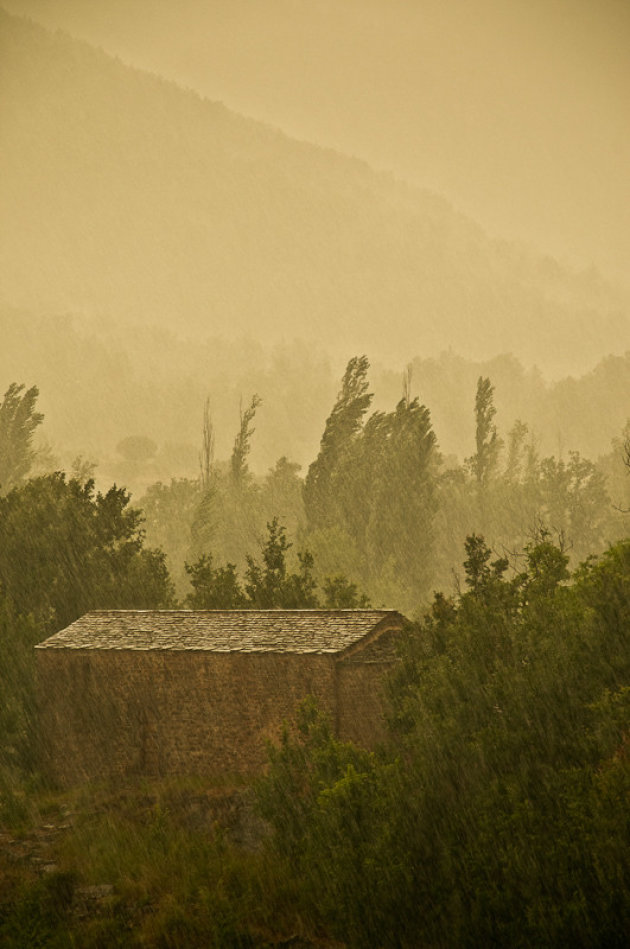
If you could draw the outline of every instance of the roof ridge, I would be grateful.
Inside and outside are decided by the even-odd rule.
[[[95,609],[86,611],[82,616],[91,615],[98,613],[210,613],[267,613],[272,614],[299,613],[322,613],[326,614],[337,613],[398,613],[398,609],[384,608],[275,608],[261,609],[257,608],[219,609],[199,609],[177,608],[142,609],[127,608]]]

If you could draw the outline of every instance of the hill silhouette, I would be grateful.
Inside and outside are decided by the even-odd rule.
[[[377,173],[361,161],[296,140],[153,75],[136,70],[88,45],[0,11],[0,153],[0,207],[5,225],[0,234],[1,297],[5,303],[43,313],[68,312],[170,328],[194,336],[253,335],[268,344],[296,337],[310,338],[334,352],[367,351],[394,362],[451,348],[476,359],[505,351],[554,373],[582,370],[608,352],[623,352],[630,344],[626,301],[595,272],[576,274],[519,246],[490,239],[475,223],[456,212],[443,198]]]

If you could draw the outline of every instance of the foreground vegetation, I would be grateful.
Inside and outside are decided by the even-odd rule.
[[[620,543],[569,575],[566,554],[545,535],[527,549],[522,571],[508,575],[507,562],[494,559],[480,537],[470,536],[466,550],[466,591],[453,598],[437,595],[426,619],[407,628],[401,662],[390,684],[390,741],[375,754],[336,740],[325,718],[309,700],[278,747],[269,748],[269,772],[252,786],[206,781],[141,782],[126,788],[85,788],[65,794],[46,787],[32,769],[9,784],[5,766],[0,819],[0,943],[10,946],[269,946],[286,944],[368,946],[625,946],[630,925],[630,762],[627,725],[630,708],[630,541]]]
[[[304,881],[303,898],[315,919],[350,945],[425,946],[625,946],[630,924],[630,856],[628,722],[630,695],[630,541],[619,544],[569,577],[566,555],[545,536],[529,548],[523,571],[508,579],[505,560],[494,561],[480,537],[467,541],[466,592],[454,599],[438,595],[427,618],[409,630],[400,669],[391,683],[392,731],[390,746],[375,756],[336,742],[314,710],[304,709],[300,740],[288,738],[272,755],[270,774],[262,788],[263,811],[274,828],[273,844],[284,867]]]
[[[490,380],[479,379],[476,404],[476,454],[461,468],[442,475],[427,411],[407,394],[391,414],[376,413],[362,422],[370,401],[364,361],[351,362],[302,495],[295,493],[295,470],[279,463],[272,497],[303,502],[310,537],[356,535],[403,592],[425,583],[429,552],[448,545],[435,500],[447,496],[483,525],[524,523],[500,519],[499,500],[509,496],[508,511],[532,511],[542,496],[541,525],[519,553],[497,556],[479,533],[468,533],[460,588],[437,595],[401,638],[400,664],[388,684],[389,738],[375,753],[338,741],[318,709],[307,700],[277,747],[270,747],[268,773],[252,785],[219,775],[215,781],[175,780],[59,791],[39,773],[32,645],[91,608],[167,608],[179,603],[162,550],[146,548],[140,513],[117,486],[101,494],[86,471],[29,478],[36,392],[12,386],[0,408],[4,494],[0,498],[0,944],[12,947],[365,946],[400,947],[623,947],[630,929],[630,540],[604,542],[628,515],[621,509],[603,517],[609,505],[602,473],[581,459],[538,462],[524,447],[524,430],[515,432],[502,470]],[[259,556],[246,555],[244,571],[213,557],[212,541],[265,496],[246,466],[255,404],[244,413],[227,474],[211,465],[209,428],[196,517],[199,555],[186,566],[189,588],[183,603],[194,608],[356,606],[367,602],[356,582],[342,573],[318,579],[316,558],[303,549],[291,563],[285,527],[274,515]],[[571,562],[562,531],[554,539],[544,520],[564,516],[575,538]],[[213,515],[221,509],[225,519],[213,532]],[[397,569],[416,544],[417,556]],[[630,465],[629,440],[620,455]]]

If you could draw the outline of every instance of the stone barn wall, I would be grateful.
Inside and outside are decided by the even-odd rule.
[[[385,631],[373,641],[359,646],[337,662],[337,700],[336,723],[337,733],[340,738],[350,740],[367,748],[373,748],[387,737],[385,679],[392,670],[398,658],[396,643],[399,636],[399,629]]]
[[[340,661],[336,666],[338,675],[336,729],[339,738],[352,741],[366,748],[372,749],[386,738],[386,725],[384,683],[384,678],[391,670],[391,662]]]
[[[279,738],[283,720],[292,720],[299,701],[313,694],[321,707],[335,719],[336,695],[335,657],[326,654],[222,653],[199,650],[48,650],[37,651],[42,756],[48,772],[63,785],[136,773],[145,775],[244,773],[260,770],[266,761],[265,740]],[[344,721],[350,720],[352,703],[358,708],[358,699],[349,687],[344,702]]]

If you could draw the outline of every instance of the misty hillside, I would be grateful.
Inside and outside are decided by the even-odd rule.
[[[439,197],[401,184],[353,159],[297,141],[154,76],[131,69],[97,49],[0,12],[0,153],[0,212],[5,225],[0,234],[1,295],[4,303],[42,313],[66,312],[169,327],[194,336],[254,335],[267,344],[297,337],[311,338],[337,353],[366,351],[381,359],[401,361],[451,348],[475,359],[509,351],[552,372],[583,370],[607,352],[623,353],[630,343],[626,304],[596,273],[571,274],[550,258],[538,258],[513,245],[493,241]]]

